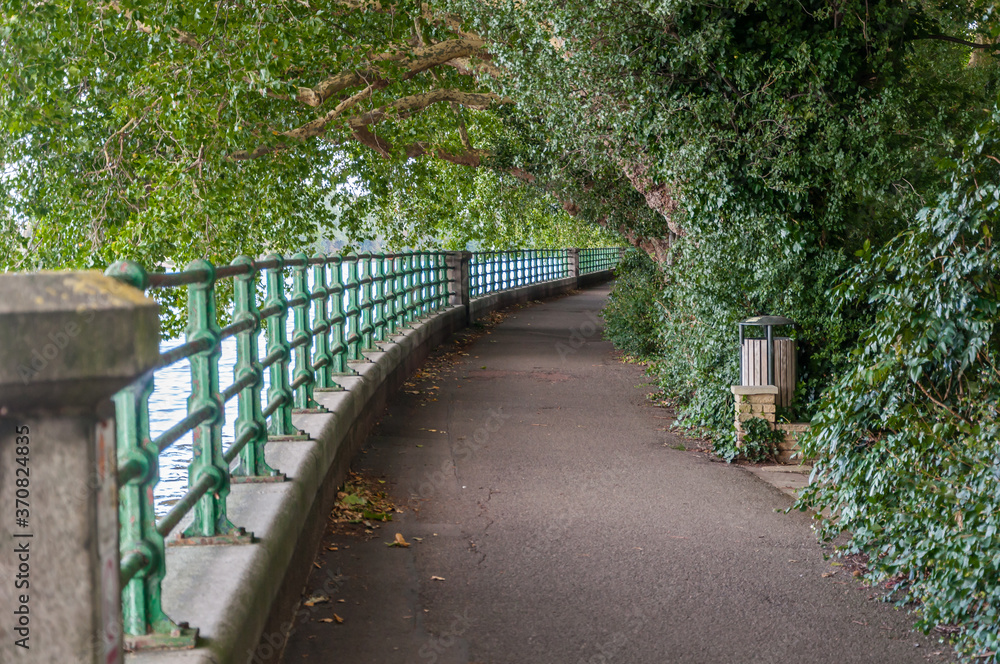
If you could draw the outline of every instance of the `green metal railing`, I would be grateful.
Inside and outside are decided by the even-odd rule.
[[[579,274],[588,274],[588,273],[612,269],[616,267],[620,261],[622,253],[622,249],[618,248],[590,248],[579,250]]]
[[[569,249],[556,250],[526,250],[479,252],[472,252],[469,269],[470,279],[470,297],[479,297],[490,293],[540,282],[563,278],[570,275]]]
[[[184,344],[163,353],[156,368],[115,396],[119,465],[121,579],[125,635],[128,647],[193,647],[198,631],[175,624],[162,610],[161,586],[165,573],[165,540],[189,513],[192,519],[170,544],[240,544],[253,542],[253,536],[227,518],[227,499],[232,483],[285,481],[283,473],[267,464],[264,452],[268,442],[308,438],[292,424],[292,412],[323,412],[314,392],[342,390],[335,378],[356,373],[351,365],[412,323],[449,305],[450,295],[445,252],[410,252],[391,254],[269,256],[260,261],[241,256],[228,266],[216,267],[204,260],[195,260],[182,273],[148,274],[136,263],[118,262],[105,272],[142,290],[187,286],[187,324]],[[186,417],[154,439],[150,434],[149,400],[156,371],[186,358],[190,363],[191,385]],[[188,468],[188,491],[161,519],[156,518],[152,490],[159,480],[159,455],[189,432],[192,436],[192,459]],[[214,288],[222,279],[233,279],[232,321],[220,329]],[[220,387],[219,364],[221,341],[236,337],[234,380],[227,388]],[[224,451],[222,440],[225,403],[234,398],[239,399],[234,442]],[[262,404],[263,370],[268,370],[270,385]],[[261,357],[258,339],[264,328],[267,344]],[[267,295],[257,304],[261,286]],[[287,321],[290,313],[292,320],[290,336]]]
[[[233,483],[284,482],[285,476],[266,462],[265,447],[272,442],[308,439],[292,422],[293,413],[325,411],[315,398],[317,392],[343,390],[337,378],[357,374],[354,365],[412,324],[448,306],[462,288],[472,298],[507,289],[613,267],[619,259],[620,249],[585,249],[573,260],[575,250],[532,250],[472,253],[432,251],[374,254],[268,256],[257,260],[242,256],[223,268],[198,259],[177,273],[148,273],[136,263],[118,262],[105,273],[142,290],[186,287],[187,295],[185,342],[161,354],[158,366],[115,396],[117,431],[122,603],[127,648],[194,647],[198,629],[175,623],[162,609],[162,582],[166,574],[166,540],[189,515],[186,527],[171,538],[170,545],[250,544],[254,536],[228,518],[227,499]],[[190,386],[185,417],[155,438],[151,435],[149,401],[157,371],[186,359],[190,365]],[[186,493],[159,519],[155,511],[154,489],[160,478],[160,454],[190,433],[192,450]],[[236,358],[232,383],[222,388],[219,373],[222,341],[235,337]],[[231,279],[232,303],[228,322],[220,328],[216,285]],[[226,403],[236,398],[237,404],[232,443],[225,449],[222,438]],[[449,281],[449,268],[457,282]]]

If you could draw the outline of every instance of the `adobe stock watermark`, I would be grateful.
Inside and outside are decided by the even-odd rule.
[[[509,414],[504,413],[502,407],[498,407],[489,410],[485,421],[474,431],[471,441],[465,441],[456,448],[454,453],[457,460],[466,460],[486,445],[490,440],[492,435],[500,430],[504,422],[510,418]],[[422,499],[428,498],[434,494],[454,476],[455,463],[450,459],[446,459],[438,470],[428,471],[423,480],[417,488],[416,497]]]
[[[92,322],[96,314],[91,310],[78,313],[78,320],[66,322],[61,328],[48,334],[46,339],[33,347],[29,357],[17,364],[17,372],[24,385],[28,384],[67,348],[74,338],[78,336],[86,325]]]
[[[589,515],[586,509],[578,507],[574,509],[564,507],[548,516],[544,527],[535,532],[531,540],[525,544],[521,550],[522,554],[536,556],[551,556],[560,554],[566,547],[568,538],[573,534],[572,526],[579,521],[586,523]],[[575,493],[581,496],[597,495],[606,491],[593,477],[579,482],[574,483]],[[573,500],[570,504],[578,506],[577,500]]]
[[[593,311],[588,311],[586,315],[588,319],[571,329],[569,337],[566,342],[560,341],[555,344],[555,350],[559,355],[562,362],[566,361],[568,356],[574,354],[592,337],[600,332],[602,322],[599,316]]]
[[[435,664],[443,653],[454,646],[460,638],[468,632],[472,625],[469,615],[469,607],[462,614],[454,613],[454,619],[448,628],[439,635],[430,637],[428,641],[418,649],[418,655],[429,664]]]
[[[124,660],[119,655],[116,645],[121,643],[124,630],[121,622],[116,621],[107,623],[99,635],[94,635],[74,652],[75,662],[101,662],[113,664]]]
[[[644,629],[649,622],[649,617],[645,615],[641,608],[637,606],[626,620],[625,626],[611,634],[606,641],[599,644],[596,648],[596,652],[588,657],[582,655],[576,664],[607,664],[621,655],[624,647]]]
[[[315,593],[325,595],[327,599],[322,602],[308,606],[303,604],[290,619],[281,625],[278,630],[262,635],[256,648],[247,650],[247,664],[263,664],[270,661],[277,661],[274,658],[281,654],[284,646],[289,642],[296,631],[296,624],[307,621],[320,610],[322,604],[326,604],[336,592],[342,588],[345,583],[343,576],[338,568],[336,573],[326,569],[326,578],[320,590]]]
[[[551,556],[557,548],[563,546],[563,540],[570,531],[572,525],[577,519],[566,511],[561,511],[549,518],[545,527],[536,533],[531,541],[525,544],[521,550],[522,555]]]

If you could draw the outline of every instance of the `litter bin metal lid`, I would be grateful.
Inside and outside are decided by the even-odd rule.
[[[741,325],[767,326],[788,325],[795,325],[795,322],[788,318],[780,316],[772,316],[767,315],[761,316],[753,317],[739,323]]]

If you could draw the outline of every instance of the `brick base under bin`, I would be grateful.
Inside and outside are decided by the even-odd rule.
[[[755,418],[765,419],[773,429],[785,431],[784,439],[779,445],[778,462],[783,463],[801,463],[802,459],[801,450],[798,444],[798,439],[808,428],[808,423],[776,423],[776,399],[779,389],[774,386],[730,386],[735,398],[735,427],[737,435],[737,448],[742,447],[744,435],[743,422]]]

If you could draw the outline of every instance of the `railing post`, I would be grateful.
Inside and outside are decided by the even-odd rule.
[[[372,259],[373,289],[372,293],[373,305],[373,350],[379,350],[378,342],[388,340],[386,312],[388,300],[386,295],[387,287],[386,259],[384,253],[376,253]]]
[[[415,318],[415,311],[416,285],[414,261],[414,252],[408,250],[404,256],[403,264],[405,297],[404,300],[404,326],[409,327]]]
[[[230,480],[228,464],[223,457],[221,434],[225,414],[219,386],[218,364],[220,353],[220,329],[217,322],[214,290],[215,268],[208,260],[198,259],[187,265],[187,271],[204,270],[206,279],[188,285],[188,321],[186,331],[186,342],[191,343],[202,341],[207,343],[207,348],[190,355],[191,389],[187,410],[189,415],[203,408],[211,408],[212,415],[192,430],[192,460],[189,465],[188,476],[189,488],[194,488],[203,482],[211,482],[210,489],[195,503],[192,522],[174,541],[179,544],[226,543],[252,542],[252,536],[230,522],[227,515],[227,498],[230,491]]]
[[[415,282],[417,298],[415,302],[415,319],[422,319],[426,314],[426,305],[428,300],[427,285],[427,263],[426,258],[427,252],[420,251],[415,254],[416,263],[415,270]]]
[[[343,388],[333,381],[332,376],[334,372],[334,354],[331,349],[331,339],[334,335],[334,328],[340,324],[334,323],[330,313],[329,305],[331,297],[335,292],[339,298],[341,290],[329,286],[327,277],[328,263],[333,261],[322,254],[318,253],[313,256],[315,263],[313,269],[313,292],[320,297],[314,298],[314,308],[315,358],[314,367],[316,371],[315,378],[314,391],[342,391]],[[340,269],[338,260],[335,269]],[[336,306],[332,315],[336,317]]]
[[[360,352],[361,340],[362,317],[359,270],[360,255],[355,254],[348,259],[348,274],[345,286],[347,290],[347,307],[345,311],[346,325],[350,324],[345,329],[345,337],[347,348],[347,361],[356,361],[364,359]]]
[[[11,585],[1,593],[12,601],[5,605],[5,640],[0,652],[16,656],[22,644],[30,661],[115,664],[122,661],[122,635],[117,468],[114,411],[110,397],[152,369],[159,360],[158,305],[134,288],[94,272],[6,274],[0,277],[0,484],[0,511],[6,518],[0,538],[0,569]]]
[[[294,405],[293,412],[298,413],[326,412],[325,408],[319,406],[314,397],[315,372],[312,364],[314,330],[310,326],[309,316],[312,302],[308,282],[308,268],[309,258],[305,253],[299,252],[291,257],[295,264],[292,268],[293,289],[292,293],[293,327],[293,336],[291,344],[294,349],[295,364],[290,386],[294,391]]]
[[[397,332],[406,326],[407,275],[406,272],[406,259],[404,253],[397,253],[393,259],[395,300],[394,305],[395,328]]]
[[[330,320],[331,330],[331,352],[333,360],[331,372],[336,375],[353,375],[357,373],[347,364],[348,350],[347,336],[348,332],[347,323],[348,318],[344,300],[346,288],[343,273],[343,260],[341,255],[331,257],[331,274],[332,280],[328,290],[333,298],[332,316]],[[332,390],[342,389],[342,386],[335,385]]]
[[[257,279],[258,272],[252,260],[244,255],[234,260],[232,265],[249,267],[248,271],[234,277],[234,324],[252,320],[253,326],[236,334],[237,361],[234,367],[234,382],[253,376],[254,382],[241,389],[238,395],[238,414],[234,427],[235,439],[240,440],[247,436],[249,440],[239,453],[237,465],[232,474],[232,482],[284,481],[284,475],[268,465],[265,459],[265,446],[267,442],[266,422],[262,412],[260,392],[263,386],[263,370],[259,357],[258,335],[261,328],[259,310],[256,303]]]
[[[270,384],[267,394],[268,405],[264,415],[270,417],[270,423],[268,428],[269,440],[296,440],[305,438],[304,434],[294,427],[291,418],[293,403],[293,394],[289,384],[288,369],[291,362],[291,349],[287,337],[287,325],[288,303],[284,293],[285,286],[283,270],[285,261],[280,255],[272,254],[265,257],[264,261],[275,265],[265,270],[267,296],[264,303],[265,310],[277,310],[267,321],[266,345],[267,361],[271,362],[269,369]]]
[[[435,311],[439,311],[450,303],[450,289],[447,274],[446,253],[442,251],[437,251],[434,255],[435,270],[434,270],[437,292],[437,296],[435,300]]]
[[[373,294],[375,282],[375,261],[374,254],[367,252],[359,254],[359,264],[361,259],[365,260],[363,275],[360,279],[359,298],[360,315],[359,334],[361,338],[359,350],[367,351],[378,350],[374,344],[375,316],[374,310],[376,305]],[[357,359],[367,359],[362,356]]]
[[[383,274],[382,289],[384,325],[384,340],[391,340],[391,337],[397,334],[397,286],[396,253],[391,253],[383,256]]]

